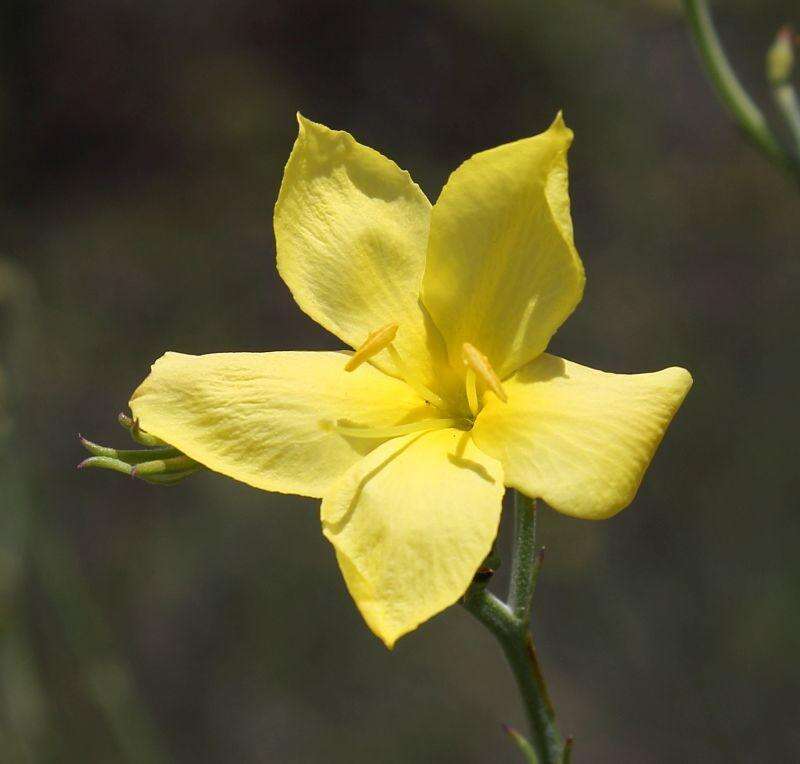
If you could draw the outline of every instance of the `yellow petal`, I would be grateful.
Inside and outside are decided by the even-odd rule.
[[[376,151],[358,143],[349,133],[332,130],[299,116],[299,134],[286,167],[274,217],[278,269],[300,307],[316,321],[354,348],[361,346],[372,331],[391,323],[399,326],[394,344],[406,367],[428,387],[436,391],[443,389],[433,364],[446,358],[443,339],[419,303],[420,284],[424,268],[431,204],[406,171]],[[396,376],[402,376],[387,353],[381,353],[370,362]]]
[[[408,386],[367,364],[350,373],[343,371],[349,354],[334,352],[275,352],[271,353],[228,353],[194,356],[168,352],[153,365],[151,373],[133,395],[129,406],[144,430],[169,443],[212,470],[264,490],[320,497],[336,479],[382,441],[345,437],[330,428],[337,421],[356,426],[385,427],[430,415],[430,409]]]
[[[349,470],[322,500],[323,532],[336,548],[338,560],[349,591],[371,629],[391,648],[397,639],[457,600],[467,588],[476,571],[489,552],[497,531],[504,489],[501,465],[476,448],[467,432],[451,429],[403,437],[387,442]]]
[[[426,271],[423,282],[423,302],[447,341],[451,364],[457,369],[464,341],[482,350],[501,380],[544,351],[552,335],[580,301],[585,280],[582,263],[574,246],[569,209],[566,153],[573,135],[559,116],[545,133],[477,154],[462,164],[450,177],[432,211]]]
[[[476,445],[503,463],[507,484],[532,497],[540,497],[559,512],[586,519],[600,519],[612,516],[632,502],[644,474],[672,418],[691,386],[692,376],[684,369],[674,367],[653,373],[631,375],[611,374],[595,370],[546,354],[519,371],[504,383],[509,402],[503,404],[489,395],[472,432]]]

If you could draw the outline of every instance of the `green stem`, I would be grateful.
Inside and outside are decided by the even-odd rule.
[[[697,49],[709,78],[716,92],[748,139],[774,163],[800,182],[800,165],[786,152],[769,127],[763,114],[745,90],[733,70],[718,36],[706,0],[683,0],[684,9]]]
[[[535,501],[514,490],[513,494],[514,508],[514,545],[515,553],[512,560],[509,593],[509,607],[517,619],[526,624],[529,622],[533,596],[538,570],[537,560],[538,556],[535,544],[537,517]]]
[[[786,122],[792,137],[797,161],[800,162],[800,106],[795,88],[792,84],[787,82],[773,86],[773,96]]]
[[[531,739],[539,764],[563,764],[565,752],[564,742],[555,725],[555,715],[540,667],[533,639],[528,627],[536,575],[541,558],[536,554],[536,541],[535,537],[536,513],[534,502],[514,492],[515,528],[509,604],[504,603],[487,589],[485,582],[475,581],[466,592],[463,603],[466,609],[491,631],[500,644],[518,686],[525,708]]]

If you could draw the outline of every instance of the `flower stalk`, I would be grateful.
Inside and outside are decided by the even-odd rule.
[[[500,644],[518,686],[525,708],[530,734],[530,745],[536,756],[528,759],[539,764],[566,764],[571,748],[571,739],[566,745],[555,724],[555,714],[538,660],[536,649],[529,626],[533,595],[543,556],[536,548],[536,502],[512,490],[514,502],[514,536],[511,575],[508,603],[502,601],[486,588],[487,579],[477,579],[466,592],[463,603],[465,608],[491,631]],[[525,747],[519,747],[525,754]]]

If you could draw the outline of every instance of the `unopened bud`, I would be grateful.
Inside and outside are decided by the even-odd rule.
[[[786,26],[779,31],[766,56],[766,72],[769,83],[774,86],[786,83],[791,76],[794,64],[794,51],[793,40],[794,34],[791,28]]]

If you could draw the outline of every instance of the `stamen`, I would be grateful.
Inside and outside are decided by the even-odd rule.
[[[398,330],[398,323],[390,324],[371,332],[363,343],[355,352],[344,367],[346,371],[353,371],[370,358],[386,348],[394,339]]]
[[[391,438],[416,432],[430,431],[455,427],[464,424],[462,420],[450,418],[442,418],[440,419],[427,419],[391,427],[354,427],[327,423],[327,427],[346,437],[372,439]]]
[[[474,370],[468,366],[466,374],[466,390],[467,400],[470,411],[473,416],[477,416],[479,409],[479,404],[477,396],[476,381],[476,376]]]
[[[462,346],[462,358],[468,369],[473,371],[476,376],[503,402],[507,402],[507,397],[500,380],[490,363],[487,357],[476,348],[469,343],[465,342]],[[469,384],[467,387],[469,397]]]
[[[418,377],[411,373],[402,360],[396,348],[391,344],[395,338],[398,330],[398,324],[394,323],[385,326],[370,333],[368,337],[349,359],[344,368],[348,372],[353,371],[366,361],[383,350],[387,350],[395,364],[399,373],[404,380],[418,395],[438,408],[442,409],[446,406],[444,400],[421,382]]]
[[[402,360],[396,348],[392,344],[388,344],[387,350],[404,380],[421,397],[441,409],[445,407],[445,403],[443,399],[426,386],[413,374],[409,370]]]

